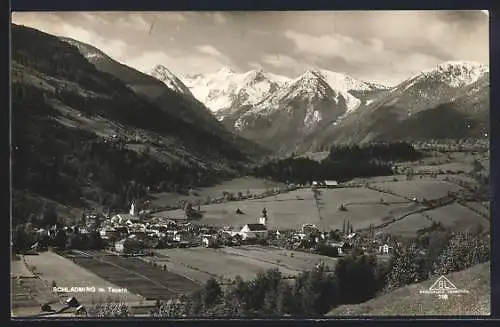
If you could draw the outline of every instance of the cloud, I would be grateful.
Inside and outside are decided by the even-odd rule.
[[[176,74],[201,73],[215,70],[226,64],[244,71],[260,67],[273,73],[289,76],[297,76],[308,68],[321,68],[346,73],[362,79],[381,81],[391,81],[404,79],[421,70],[431,68],[437,63],[449,60],[469,60],[487,63],[489,55],[488,18],[482,10],[469,11],[353,11],[331,12],[108,12],[31,12],[15,13],[13,21],[42,30],[48,33],[70,37],[92,44],[123,63],[149,70],[157,64],[163,64]],[[153,31],[149,34],[149,27],[154,23]]]
[[[168,64],[173,61],[173,58],[162,52],[146,52],[139,56],[128,59],[126,63],[132,67],[144,73],[149,74],[154,66],[157,64],[161,64],[168,67]]]
[[[88,44],[92,45],[101,50],[109,56],[114,59],[119,60],[123,60],[126,58],[128,45],[123,40],[117,39],[106,39],[96,34],[82,28],[73,26],[65,23],[58,26],[61,36],[69,37]]]
[[[365,62],[369,60],[373,60],[373,55],[380,56],[384,54],[384,43],[379,39],[372,38],[368,44],[354,39],[350,37],[338,34],[334,34],[319,36],[314,36],[302,33],[291,31],[286,31],[285,36],[294,42],[298,52],[324,57],[338,57],[351,62]]]
[[[264,68],[262,64],[258,62],[251,62],[249,64],[248,62],[248,66],[252,69],[257,70],[263,69]]]
[[[223,66],[231,64],[227,59],[223,59],[192,54],[177,56],[160,51],[147,51],[136,57],[125,60],[124,63],[144,73],[149,74],[152,68],[157,64],[161,64],[169,68],[172,72],[178,76],[183,76],[187,74],[207,73],[214,71]]]
[[[43,20],[39,20],[38,14],[32,13],[15,13],[12,20],[14,23],[29,26],[35,25],[32,22],[36,22],[37,29],[47,33],[59,36],[71,38],[94,46],[104,52],[112,58],[120,61],[125,59],[127,55],[128,46],[126,42],[119,38],[105,38],[96,33],[91,30],[76,26],[68,22],[60,20],[57,16],[47,12]],[[95,16],[86,16],[87,20],[90,17],[91,20],[101,19]]]
[[[151,26],[154,22],[153,20],[149,22],[146,19],[139,15],[129,15],[131,16],[120,17],[118,21],[118,24],[128,29],[132,29],[140,31],[149,31],[149,30]]]
[[[206,54],[223,57],[223,54],[220,52],[214,47],[210,45],[200,45],[202,46],[197,46],[198,51]]]
[[[275,67],[279,68],[292,66],[295,65],[300,65],[301,63],[297,60],[287,55],[279,54],[270,54],[268,55],[264,55],[262,58],[263,62]]]

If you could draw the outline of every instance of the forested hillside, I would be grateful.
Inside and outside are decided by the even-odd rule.
[[[22,220],[28,214],[17,196],[23,192],[34,193],[69,206],[85,206],[90,201],[116,208],[125,206],[129,200],[142,196],[149,190],[165,191],[213,183],[220,177],[235,175],[248,161],[247,156],[234,145],[223,140],[217,135],[172,115],[138,96],[119,80],[108,74],[99,71],[81,55],[77,48],[50,35],[29,28],[12,25],[12,130],[14,206],[13,216]],[[97,122],[104,122],[102,129]]]

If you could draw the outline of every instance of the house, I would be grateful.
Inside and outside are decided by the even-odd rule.
[[[326,180],[323,185],[327,188],[335,188],[339,186],[338,182],[333,180]]]
[[[316,225],[312,224],[303,224],[301,228],[301,233],[304,234],[319,234],[319,230]]]
[[[240,234],[242,236],[243,240],[254,239],[267,239],[268,237],[268,230],[266,226],[262,224],[247,224],[241,229]]]
[[[141,247],[141,245],[139,241],[132,238],[127,238],[116,242],[115,245],[115,251],[123,253],[129,253],[138,251]]]
[[[111,222],[114,223],[122,224],[130,220],[131,221],[138,221],[137,217],[133,216],[129,214],[117,214],[111,218]]]
[[[175,231],[173,236],[173,240],[177,242],[189,242],[193,240],[193,235],[189,232],[185,230],[180,230],[182,231]]]
[[[119,235],[120,234],[116,229],[112,228],[104,228],[99,232],[101,237],[104,239],[108,239],[117,238]]]
[[[293,237],[297,242],[303,240],[307,239],[308,235],[304,233],[295,233],[293,236]]]
[[[89,234],[90,232],[88,228],[84,227],[80,227],[79,229],[78,227],[78,232],[81,234]]]
[[[211,247],[215,247],[217,243],[217,239],[214,237],[210,235],[204,235],[202,241],[203,245],[207,248]]]
[[[122,240],[116,242],[115,245],[115,251],[120,252],[125,252],[125,243],[126,239],[122,239]]]
[[[392,251],[392,247],[387,244],[383,244],[385,245],[379,246],[379,252],[383,254],[388,254],[391,249]]]
[[[345,237],[348,239],[352,239],[356,237],[357,235],[357,233],[353,232],[354,233],[350,233]]]

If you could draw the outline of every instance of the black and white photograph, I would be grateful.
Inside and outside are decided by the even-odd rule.
[[[478,10],[366,11],[234,11],[54,12],[16,11],[11,14],[11,109],[11,219],[10,302],[12,318],[50,319],[127,318],[321,318],[374,316],[490,316],[490,260],[490,78],[489,11]]]

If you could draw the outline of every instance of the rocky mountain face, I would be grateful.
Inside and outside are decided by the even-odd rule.
[[[334,124],[326,129],[316,131],[308,137],[302,146],[302,150],[308,148],[312,143],[313,147],[326,147],[332,142],[343,143],[400,140],[415,141],[435,139],[485,138],[488,134],[489,126],[489,68],[485,65],[468,62],[446,62],[430,70],[422,72],[404,81],[371,103],[363,109],[349,116],[341,124]]]
[[[267,73],[261,70],[254,70],[241,74],[234,72],[230,67],[224,67],[213,73],[204,75],[200,74],[184,77],[184,83],[188,86],[195,97],[206,105],[212,112],[219,112],[218,117],[222,119],[224,116],[223,112],[227,115],[233,114],[233,111],[245,106],[254,104],[260,102],[276,91],[282,85],[288,81],[288,78],[281,76]]]
[[[90,45],[68,38],[60,38],[64,41],[78,48],[81,54],[100,71],[110,74],[125,84],[139,96],[172,115],[197,126],[196,128],[218,136],[225,141],[234,145],[253,158],[258,158],[263,154],[267,153],[267,150],[250,140],[245,139],[230,131],[223,126],[203,103],[197,100],[183,82],[172,73],[165,66],[159,65],[155,66],[150,75],[138,71],[114,60],[98,49]]]
[[[284,153],[300,144],[305,136],[318,129],[322,129],[329,123],[342,120],[351,113],[364,106],[369,99],[386,90],[384,86],[363,82],[346,75],[325,70],[310,70],[293,79],[265,72],[261,70],[238,74],[226,67],[213,74],[190,76],[184,79],[185,84],[190,88],[193,95],[210,107],[221,122],[229,129],[248,139],[254,140],[278,153]]]
[[[280,154],[295,152],[317,151],[335,143],[382,141],[397,139],[416,140],[447,138],[483,137],[487,131],[489,108],[489,66],[471,62],[445,62],[432,69],[424,71],[391,88],[358,80],[347,75],[326,70],[311,70],[294,79],[280,77],[261,71],[238,74],[225,67],[214,74],[190,76],[184,80],[194,96],[208,106],[225,126],[246,138],[254,140]],[[447,122],[446,126],[441,126],[444,118]]]
[[[193,95],[183,82],[176,76],[166,67],[162,65],[155,66],[150,75],[161,81],[170,89],[178,93],[183,94],[189,97],[193,97]]]

